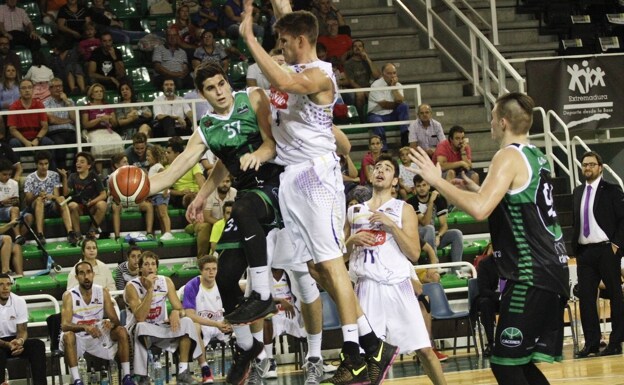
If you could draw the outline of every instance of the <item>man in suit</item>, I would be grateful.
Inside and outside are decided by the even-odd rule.
[[[624,337],[624,310],[620,276],[621,247],[624,243],[624,194],[618,186],[602,179],[603,168],[601,155],[591,151],[584,154],[582,158],[582,170],[587,182],[574,189],[574,216],[572,244],[573,253],[577,259],[581,319],[585,340],[585,346],[577,355],[580,359],[594,353],[603,356],[622,354],[621,343]],[[610,300],[612,327],[608,346],[599,354],[600,328],[596,304],[598,284],[603,280]]]

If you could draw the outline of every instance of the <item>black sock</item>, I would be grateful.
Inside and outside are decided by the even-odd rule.
[[[359,337],[360,344],[364,350],[367,355],[371,355],[375,354],[379,347],[380,339],[376,336],[374,332],[371,332],[367,334]]]
[[[349,356],[349,358],[353,361],[359,361],[360,354],[359,353],[359,346],[357,343],[348,341],[343,343],[342,352],[343,353]]]

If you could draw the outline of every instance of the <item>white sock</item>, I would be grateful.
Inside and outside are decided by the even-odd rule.
[[[205,362],[201,364],[201,368],[208,367],[209,366],[207,362]]]
[[[246,351],[251,349],[253,345],[253,337],[249,325],[232,325],[233,331],[236,337],[236,344],[242,349]]]
[[[362,315],[357,319],[358,331],[358,335],[361,336],[367,335],[373,331],[366,317],[367,316]]]
[[[252,332],[252,337],[257,340],[259,341],[263,341],[264,335],[264,331],[262,330],[258,332]]]
[[[81,379],[80,376],[79,371],[77,366],[70,368],[70,373],[73,380],[74,381]]]
[[[259,267],[253,267],[249,269],[252,277],[251,282],[252,290],[260,294],[262,301],[267,300],[270,296],[270,292],[269,281],[267,275],[269,272],[268,266],[261,266]],[[258,277],[258,279],[255,278]]]
[[[256,360],[260,361],[266,358],[267,358],[266,352],[263,349],[258,356],[257,355]]]
[[[357,324],[347,324],[342,326],[343,341],[344,343],[349,342],[353,342],[357,344],[359,344],[358,333],[358,329]]]
[[[122,362],[121,365],[123,377],[124,376],[131,374],[130,369],[130,363],[128,362]]]
[[[267,358],[273,358],[273,343],[269,343],[271,344],[265,344],[264,349]]]
[[[178,366],[179,368],[179,373],[182,373],[188,369],[188,362],[180,362]]]
[[[308,334],[307,338],[308,348],[307,358],[312,357],[321,357],[322,331],[321,333],[315,334]]]

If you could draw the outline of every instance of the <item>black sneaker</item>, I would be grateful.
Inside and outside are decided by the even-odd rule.
[[[15,237],[14,243],[18,245],[24,245],[26,238],[24,236],[20,235],[19,235]]]
[[[357,361],[352,359],[346,353],[340,353],[340,364],[333,377],[332,377],[321,382],[320,385],[367,385],[371,383],[368,374],[367,363],[358,356],[359,360]]]
[[[249,324],[257,320],[277,313],[277,309],[271,295],[267,300],[261,300],[260,294],[254,291],[252,291],[251,295],[243,299],[243,301],[230,313],[223,317],[232,325]]]
[[[75,247],[78,243],[78,237],[75,231],[69,231],[67,236],[67,240],[70,245]]]
[[[234,352],[232,365],[226,376],[226,384],[239,385],[244,384],[249,374],[250,366],[253,360],[261,353],[264,348],[264,344],[254,338],[251,350],[245,351],[239,347],[235,345],[235,352]]]
[[[385,378],[389,369],[397,356],[399,349],[395,346],[380,340],[378,349],[373,355],[365,355],[368,369],[368,374],[371,385],[379,385]]]
[[[39,233],[38,232],[37,237],[40,243],[44,246],[45,246],[47,242],[45,237],[43,233]]]

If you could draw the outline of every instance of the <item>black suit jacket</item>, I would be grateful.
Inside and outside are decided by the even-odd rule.
[[[601,179],[596,190],[593,208],[593,213],[598,225],[605,233],[611,242],[618,246],[620,255],[624,244],[624,194],[619,186]],[[574,209],[573,214],[573,227],[572,250],[576,257],[579,246],[578,241],[581,229],[581,224],[582,196],[587,184],[583,183],[575,188],[573,194]]]

